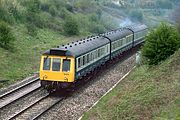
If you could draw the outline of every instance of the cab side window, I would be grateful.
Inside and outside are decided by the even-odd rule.
[[[63,72],[67,72],[70,71],[70,60],[68,59],[64,59],[63,61],[63,65],[62,70]]]
[[[51,60],[51,58],[44,58],[43,66],[43,70],[50,70]]]
[[[78,58],[78,68],[80,68],[81,67],[80,58]]]

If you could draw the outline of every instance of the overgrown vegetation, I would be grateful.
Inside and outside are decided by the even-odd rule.
[[[142,24],[143,20],[143,15],[142,11],[138,10],[132,10],[130,13],[130,17],[132,21],[137,22],[141,22]]]
[[[64,23],[63,28],[65,32],[65,34],[70,35],[78,35],[79,33],[79,26],[76,20],[70,16],[67,16]]]
[[[4,22],[1,22],[0,20],[0,47],[2,47],[8,49],[12,44],[12,43],[15,39],[13,35],[12,34],[10,27]]]
[[[55,31],[59,31],[59,32],[63,33],[64,30],[66,35],[73,35],[75,34],[71,32],[67,32],[67,29],[72,29],[70,28],[65,28],[70,26],[68,25],[64,25],[67,21],[69,25],[70,23],[70,19],[72,23],[75,23],[75,27],[79,25],[76,35],[77,34],[79,30],[80,32],[85,30],[84,29],[88,32],[94,33],[94,31],[86,25],[87,26],[80,26],[81,22],[79,21],[82,21],[80,17],[84,17],[85,18],[90,19],[92,13],[96,15],[94,16],[98,16],[98,20],[101,20],[101,22],[96,21],[92,21],[96,24],[87,23],[87,24],[91,24],[92,27],[97,28],[99,28],[96,26],[104,27],[105,30],[109,29],[111,26],[107,24],[103,21],[101,19],[101,11],[99,7],[101,7],[96,4],[96,2],[85,0],[69,1],[71,0],[45,0],[47,1],[39,0],[25,0],[27,1],[21,0],[16,0],[12,2],[11,0],[6,0],[8,1],[1,0],[0,11],[1,20],[9,23],[10,24],[18,23],[22,23],[26,25],[28,29],[28,34],[33,36],[37,36],[36,35],[38,29],[36,28],[45,29],[43,28],[51,29]],[[96,34],[99,31],[95,31]]]
[[[142,49],[142,54],[147,60],[148,64],[152,65],[156,65],[161,62],[168,58],[171,55],[177,50],[180,48],[180,37],[176,29],[171,26],[164,23],[163,23],[157,28],[152,30],[148,36],[146,36],[145,43],[145,44]]]
[[[146,65],[135,68],[130,75],[126,78],[114,89],[111,92],[101,99],[99,103],[88,112],[86,112],[82,120],[138,120],[143,119],[152,120],[178,120],[180,117],[180,97],[179,93],[180,65],[180,50],[167,60],[161,64],[150,68]]]
[[[158,0],[156,1],[157,7],[158,7],[166,9],[172,9],[173,5],[171,1],[167,0]]]

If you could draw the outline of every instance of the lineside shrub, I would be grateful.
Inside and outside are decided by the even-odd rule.
[[[63,28],[66,35],[75,35],[79,34],[79,28],[78,23],[73,17],[69,16],[67,16],[64,23]]]
[[[133,21],[138,22],[138,21],[141,22],[143,21],[143,15],[142,11],[138,10],[132,10],[130,13],[130,17]]]
[[[9,25],[4,22],[0,21],[0,47],[6,48],[7,49],[15,39],[13,36],[13,35],[10,28],[7,26]]]
[[[156,29],[151,31],[147,37],[146,35],[145,43],[144,47],[142,49],[142,53],[143,57],[145,57],[149,65],[156,65],[167,58],[175,52],[180,46],[180,37],[176,29],[171,26],[164,23],[160,23],[162,24]]]

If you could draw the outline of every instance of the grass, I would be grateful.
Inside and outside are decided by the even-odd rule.
[[[2,48],[0,48],[0,75],[0,80],[7,80],[7,82],[5,83],[0,83],[0,87],[3,87],[13,83],[16,81],[21,79],[39,70],[39,65],[41,53],[50,48],[55,47],[58,45],[65,44],[70,41],[74,40],[80,36],[67,37],[63,36],[57,32],[52,31],[48,29],[38,29],[38,32],[36,37],[29,36],[27,33],[27,28],[23,25],[13,26],[13,33],[14,33],[17,40],[12,44],[14,44],[12,48],[10,50],[6,50]]]
[[[88,112],[86,112],[82,120],[134,120],[145,119],[150,120],[148,119],[163,120],[175,120],[180,119],[180,97],[179,93],[180,93],[179,89],[180,81],[180,50],[163,63],[157,66],[149,67],[145,65],[138,67],[124,80],[111,92],[101,99],[99,103]]]

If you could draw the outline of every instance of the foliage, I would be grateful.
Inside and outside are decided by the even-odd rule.
[[[37,29],[35,25],[31,23],[30,23],[26,25],[27,27],[28,34],[32,36],[36,36],[37,34]]]
[[[90,32],[95,33],[99,33],[97,34],[101,33],[104,33],[106,30],[104,26],[102,24],[98,23],[95,23],[91,25],[90,28]]]
[[[1,6],[0,7],[0,20],[5,21],[10,24],[13,24],[14,23],[14,19],[12,15],[5,9]]]
[[[13,35],[11,31],[11,30],[6,23],[1,21],[0,24],[0,46],[4,48],[7,48],[8,50],[8,48],[15,39],[13,36]]]
[[[92,10],[92,7],[90,6],[94,6],[93,5],[92,1],[88,0],[79,0],[75,2],[75,8],[80,10],[85,11],[87,10],[87,12]]]
[[[167,0],[157,0],[156,3],[158,7],[165,9],[172,9],[173,5],[172,2],[171,2]]]
[[[50,6],[49,11],[52,16],[56,16],[57,14],[57,8],[54,6]]]
[[[46,3],[41,3],[40,5],[40,9],[43,11],[47,11],[45,12],[49,11],[50,4],[45,2]]]
[[[63,27],[64,31],[66,35],[75,35],[79,34],[79,29],[78,22],[71,16],[67,16],[65,19],[65,21]]]
[[[132,10],[130,13],[130,17],[133,21],[138,22],[142,22],[143,20],[143,13],[139,10]]]
[[[168,25],[164,23],[163,23],[156,29],[151,31],[149,35],[146,37],[146,41],[144,47],[142,49],[142,55],[148,60],[148,64],[152,65],[156,65],[167,58],[175,52],[180,46],[180,38],[177,32],[173,27]]]
[[[28,11],[35,13],[40,12],[40,1],[38,0],[28,0],[26,4],[28,4],[27,8],[27,12]]]
[[[73,12],[73,6],[70,4],[66,4],[65,6],[68,11]]]
[[[56,8],[60,9],[66,5],[67,0],[49,0],[50,2],[51,3],[56,6]]]

